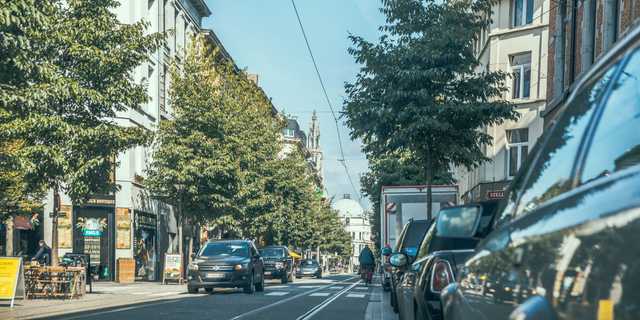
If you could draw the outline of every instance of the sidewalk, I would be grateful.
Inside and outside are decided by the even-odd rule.
[[[63,300],[47,300],[43,299],[29,300],[16,300],[13,308],[9,308],[9,303],[4,301],[0,302],[0,319],[28,319],[43,318],[70,313],[128,305],[137,303],[169,299],[174,299],[184,297],[188,297],[187,293],[186,285],[179,285],[175,284],[163,285],[157,282],[139,282],[131,284],[110,283],[94,283],[93,288],[93,293],[88,293],[83,297],[79,299]]]
[[[389,303],[390,293],[383,291],[382,287],[379,283],[379,281],[374,281],[374,285],[375,287],[370,296],[368,304],[366,309],[365,316],[365,320],[398,320],[398,315],[394,313]],[[380,278],[378,277],[376,280]]]

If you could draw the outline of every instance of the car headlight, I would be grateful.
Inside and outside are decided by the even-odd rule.
[[[192,271],[198,271],[199,268],[197,264],[191,263],[193,264],[189,264],[188,269]]]
[[[280,262],[276,262],[275,265],[276,268],[279,269],[283,268],[284,267],[284,263]]]
[[[234,270],[239,271],[243,270],[248,268],[248,264],[237,264],[234,266]]]

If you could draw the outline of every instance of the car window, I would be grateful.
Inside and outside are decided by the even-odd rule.
[[[410,224],[408,229],[402,242],[402,246],[401,250],[404,250],[408,248],[413,248],[417,249],[417,248],[424,236],[428,228],[428,224],[425,222],[419,222]]]
[[[402,243],[408,228],[408,224],[406,224],[403,228],[397,241],[396,245],[394,249],[394,252],[400,252]]]
[[[273,248],[264,248],[260,250],[260,252],[261,256],[266,257],[280,258],[285,257],[285,252],[284,248],[279,248],[275,247]]]
[[[611,174],[617,171],[640,164],[640,50],[636,50],[614,84],[595,131],[584,165],[581,176],[581,181],[585,183]]]
[[[571,188],[571,177],[576,155],[586,129],[597,104],[615,71],[615,67],[611,67],[600,77],[585,86],[574,98],[559,117],[558,121],[554,127],[545,144],[532,166],[528,169],[529,175],[526,179],[516,212],[516,216],[526,214],[545,202],[565,192]]]
[[[209,243],[201,249],[199,256],[203,256],[207,257],[214,256],[240,256],[244,257],[248,256],[249,250],[249,246],[245,243]]]
[[[481,213],[479,207],[457,207],[455,208],[448,208],[439,212],[436,224],[436,233],[441,237],[473,237]]]

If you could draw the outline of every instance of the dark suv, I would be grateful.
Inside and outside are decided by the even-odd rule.
[[[294,266],[293,259],[287,247],[285,246],[268,246],[260,249],[260,253],[264,261],[264,276],[268,279],[280,279],[282,284],[289,282],[293,282]]]
[[[215,287],[232,287],[243,288],[245,293],[251,293],[264,290],[263,261],[253,242],[246,240],[225,240],[221,241],[210,241],[205,244],[194,258],[188,269],[188,293],[197,293],[200,288],[204,288],[208,292],[212,292]]]
[[[635,28],[583,76],[565,103],[559,106],[557,119],[539,142],[525,166],[512,182],[505,209],[501,210],[495,230],[475,249],[475,253],[464,266],[457,282],[446,287],[442,295],[444,318],[449,319],[635,319],[640,319],[640,29]]]
[[[425,235],[431,224],[431,221],[427,220],[415,220],[411,219],[403,228],[395,248],[394,249],[394,253],[400,253],[406,255],[409,260],[407,265],[410,264],[415,257]],[[390,303],[394,311],[398,313],[397,298],[397,289],[398,281],[404,272],[407,271],[407,266],[400,266],[398,267],[393,267],[389,273],[389,285],[391,290],[390,299]]]

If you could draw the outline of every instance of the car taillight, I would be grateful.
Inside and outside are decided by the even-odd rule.
[[[444,289],[448,285],[454,281],[453,273],[450,264],[445,260],[438,260],[434,265],[432,270],[431,281],[431,292],[438,293]]]

